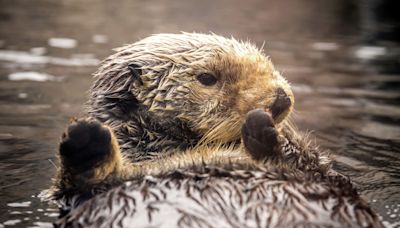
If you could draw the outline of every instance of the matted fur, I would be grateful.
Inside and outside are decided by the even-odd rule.
[[[288,116],[292,109],[294,100],[289,84],[276,70],[268,57],[252,44],[211,34],[184,33],[180,34],[158,34],[118,49],[117,53],[107,58],[95,74],[96,80],[90,91],[88,106],[89,119],[73,122],[64,137],[60,147],[61,166],[51,194],[61,202],[66,214],[56,224],[60,226],[127,227],[163,226],[168,227],[352,227],[382,227],[377,216],[358,194],[349,179],[332,170],[330,158],[316,147],[288,121]],[[285,92],[292,105],[273,119],[274,124],[268,129],[278,133],[276,146],[261,159],[255,159],[250,151],[243,145],[241,131],[248,112],[254,109],[262,109],[266,113],[277,98],[278,89]],[[104,155],[92,166],[82,172],[80,167],[69,160],[72,153],[85,153],[84,150],[71,151],[69,144],[79,145],[71,148],[81,148],[75,132],[110,139],[106,150],[100,150]],[[208,73],[217,77],[217,84],[210,86],[203,85],[196,80],[196,75]]]
[[[240,139],[240,127],[247,112],[258,107],[265,108],[274,101],[276,88],[283,88],[293,100],[292,93],[287,82],[274,68],[270,60],[263,53],[252,44],[214,35],[185,33],[181,34],[159,34],[142,40],[131,45],[116,49],[117,53],[107,58],[95,74],[96,80],[91,90],[88,108],[90,115],[110,126],[116,132],[122,151],[127,153],[133,161],[142,161],[178,148],[185,149],[198,143],[200,139],[204,141],[231,141]],[[198,83],[195,78],[199,73],[211,73],[219,78],[219,87],[206,88]],[[128,64],[136,64],[142,72],[140,79],[142,84],[134,80],[128,68]]]

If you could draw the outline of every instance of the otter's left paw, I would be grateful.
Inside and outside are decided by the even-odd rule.
[[[273,120],[271,116],[266,112],[260,109],[256,109],[251,111],[247,114],[245,123],[243,125],[241,130],[242,136],[242,140],[245,147],[254,159],[261,160],[272,157],[276,155],[276,148],[278,145],[278,134],[274,126]]]

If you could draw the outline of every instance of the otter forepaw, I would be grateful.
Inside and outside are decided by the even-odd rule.
[[[256,109],[251,111],[247,114],[245,122],[242,127],[241,132],[242,136],[242,140],[245,147],[252,157],[257,160],[261,160],[273,157],[276,155],[276,148],[278,145],[278,133],[274,125],[272,117],[266,112],[260,109]]]
[[[111,161],[108,160],[112,159],[113,147],[112,133],[109,128],[101,124],[100,122],[92,120],[81,119],[79,120],[74,120],[69,126],[67,130],[63,135],[59,150],[62,163],[64,170],[76,174],[80,173],[81,174],[87,171],[90,171],[97,167],[102,166]]]

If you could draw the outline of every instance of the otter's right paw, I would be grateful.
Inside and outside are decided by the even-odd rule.
[[[274,126],[273,118],[266,112],[260,109],[256,109],[251,111],[247,114],[245,122],[242,127],[241,131],[242,135],[242,140],[245,147],[252,157],[252,158],[257,160],[261,160],[274,157],[276,154],[276,148],[278,145],[278,134]]]
[[[73,122],[69,126],[66,133],[63,134],[62,141],[60,144],[60,154],[63,167],[68,172],[77,174],[92,170],[95,168],[100,166],[110,158],[113,152],[112,139],[112,134],[109,128],[103,125],[97,121],[81,119]]]

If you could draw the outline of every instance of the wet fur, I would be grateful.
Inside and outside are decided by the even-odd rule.
[[[224,185],[228,189],[237,184],[243,179],[265,184],[279,183],[274,191],[292,192],[294,199],[305,197],[301,202],[328,201],[332,196],[340,203],[328,213],[332,213],[332,224],[367,225],[381,226],[376,216],[359,196],[348,178],[342,176],[331,169],[331,161],[325,153],[310,145],[310,141],[290,124],[288,116],[292,109],[294,99],[288,83],[274,68],[270,60],[252,44],[214,35],[184,33],[155,35],[119,49],[117,53],[107,58],[95,74],[96,80],[90,91],[90,99],[88,103],[89,118],[72,121],[60,143],[60,156],[61,166],[51,192],[52,197],[60,201],[68,214],[59,221],[59,225],[100,225],[106,218],[97,217],[91,223],[80,223],[77,218],[89,218],[97,206],[106,206],[101,197],[109,198],[114,194],[123,194],[122,199],[129,200],[127,194],[144,188],[162,192],[177,183],[191,183],[191,189],[199,181]],[[291,100],[292,104],[286,111],[272,119],[270,108],[276,99],[276,92],[280,87]],[[214,74],[219,82],[213,87],[202,86],[194,77],[203,72]],[[305,213],[301,224],[313,224],[316,215],[309,214],[300,208],[298,213]],[[194,216],[176,223],[190,226],[204,218]],[[106,192],[111,188],[122,184],[127,181],[134,181],[115,189],[96,197],[99,193]],[[294,225],[288,221],[274,224],[272,219],[267,225]],[[118,222],[120,227],[124,219],[110,219],[110,223]],[[355,214],[348,214],[350,210],[347,206],[357,209]],[[249,221],[255,221],[260,225],[264,223],[253,217]],[[154,177],[156,181],[151,183],[147,181],[149,177]],[[202,204],[212,206],[212,202],[205,200]],[[293,187],[288,190],[283,187],[287,184]],[[211,193],[220,191],[213,186]],[[254,193],[243,193],[246,198]],[[263,210],[274,210],[272,206]],[[243,226],[249,224],[237,222]]]

